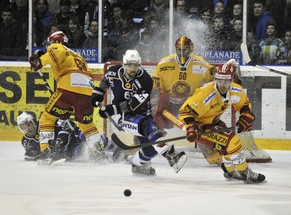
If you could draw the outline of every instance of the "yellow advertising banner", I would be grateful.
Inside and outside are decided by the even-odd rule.
[[[43,81],[43,80],[37,72],[32,72],[29,67],[9,66],[1,66],[0,69],[0,134],[0,141],[20,141],[23,135],[17,125],[17,116],[25,111],[33,115],[36,120],[38,120],[51,93],[47,89]],[[55,86],[53,77],[49,67],[42,69],[42,72],[50,87],[54,89]],[[98,110],[95,108],[94,121],[99,131],[103,133],[103,119],[98,114]],[[96,83],[100,81],[103,74],[103,69],[94,68],[96,69],[89,69],[94,75]]]

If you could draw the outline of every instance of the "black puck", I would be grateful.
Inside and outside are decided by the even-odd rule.
[[[124,195],[128,197],[131,196],[131,190],[127,189],[124,190]]]

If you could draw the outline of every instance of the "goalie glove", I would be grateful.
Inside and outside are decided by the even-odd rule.
[[[188,124],[186,130],[186,137],[189,142],[197,142],[199,140],[201,136],[202,128],[201,124],[194,122],[195,123]]]
[[[236,124],[237,128],[237,133],[239,133],[249,131],[251,130],[253,121],[255,120],[255,116],[252,112],[248,111],[245,111],[241,113],[239,119]]]
[[[91,100],[91,103],[93,107],[97,107],[99,106],[99,102],[100,103],[103,101],[104,97],[104,93],[105,93],[103,89],[99,87],[94,87]]]
[[[101,108],[99,111],[99,115],[103,118],[108,118],[108,116],[116,115],[120,113],[121,111],[120,112],[120,107],[115,105],[110,104],[106,106]]]

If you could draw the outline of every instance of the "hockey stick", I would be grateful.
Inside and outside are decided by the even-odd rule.
[[[37,71],[42,78],[44,82],[47,89],[47,91],[48,89],[50,93],[53,94],[53,92],[46,79],[43,75],[43,73],[39,70],[37,70]]]
[[[243,57],[243,61],[247,64],[264,70],[275,73],[282,75],[288,76],[291,77],[291,74],[290,74],[280,71],[270,68],[263,66],[258,65],[252,61],[249,55],[247,45],[245,43],[241,43],[241,50]]]
[[[105,114],[106,116],[113,125],[120,131],[124,131],[123,128],[116,123],[115,120],[114,121],[110,115],[109,117],[109,115],[105,110]],[[99,102],[94,103],[101,109],[104,108]],[[94,84],[92,80],[89,82],[92,88],[93,90],[94,88]]]
[[[186,139],[186,135],[172,138],[161,140],[153,142],[143,143],[145,144],[137,145],[133,146],[127,145],[119,139],[119,138],[114,132],[111,136],[112,141],[123,150],[130,150],[138,148],[142,148],[144,147],[153,145],[163,143],[171,142],[179,140]],[[221,133],[226,131],[235,130],[235,127],[226,127],[228,128],[224,128],[217,130],[202,132],[201,131],[201,135],[206,135],[214,133]]]
[[[104,112],[106,116],[109,120],[119,131],[123,131],[124,132],[123,128],[116,123],[112,118],[113,117],[109,116],[109,115],[106,111]],[[106,108],[104,107],[99,103],[98,102],[98,105],[96,101],[96,105],[101,109]]]

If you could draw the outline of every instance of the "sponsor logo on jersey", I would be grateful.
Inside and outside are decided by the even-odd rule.
[[[164,66],[166,67],[161,67],[160,70],[160,72],[168,70],[175,70],[175,66]]]
[[[138,131],[138,127],[137,124],[133,123],[124,122],[123,127],[123,128],[128,129],[132,131]]]
[[[216,97],[216,92],[214,92],[208,96],[203,102],[205,103],[203,104],[206,104]]]
[[[93,114],[88,114],[90,115],[84,115],[82,120],[83,122],[83,124],[87,124],[92,122],[93,120]]]
[[[45,107],[45,110],[49,112],[50,110],[58,99],[60,96],[61,98],[62,93],[59,91],[55,91],[50,98],[48,102]]]
[[[228,137],[221,134],[209,134],[205,136],[202,137],[204,138],[211,141],[212,142],[216,143],[223,146],[227,146],[226,145],[228,141]]]
[[[190,86],[187,82],[183,81],[179,81],[175,83],[172,87],[172,91],[176,97],[179,97],[181,99],[187,97],[190,92],[191,87]]]
[[[47,142],[48,140],[53,139],[54,135],[54,132],[40,132],[40,142]]]
[[[201,66],[196,65],[194,66],[193,66],[192,70],[192,74],[204,74],[206,72],[206,68]]]
[[[116,72],[112,71],[108,71],[105,75],[106,77],[111,76],[115,77],[116,76]]]

